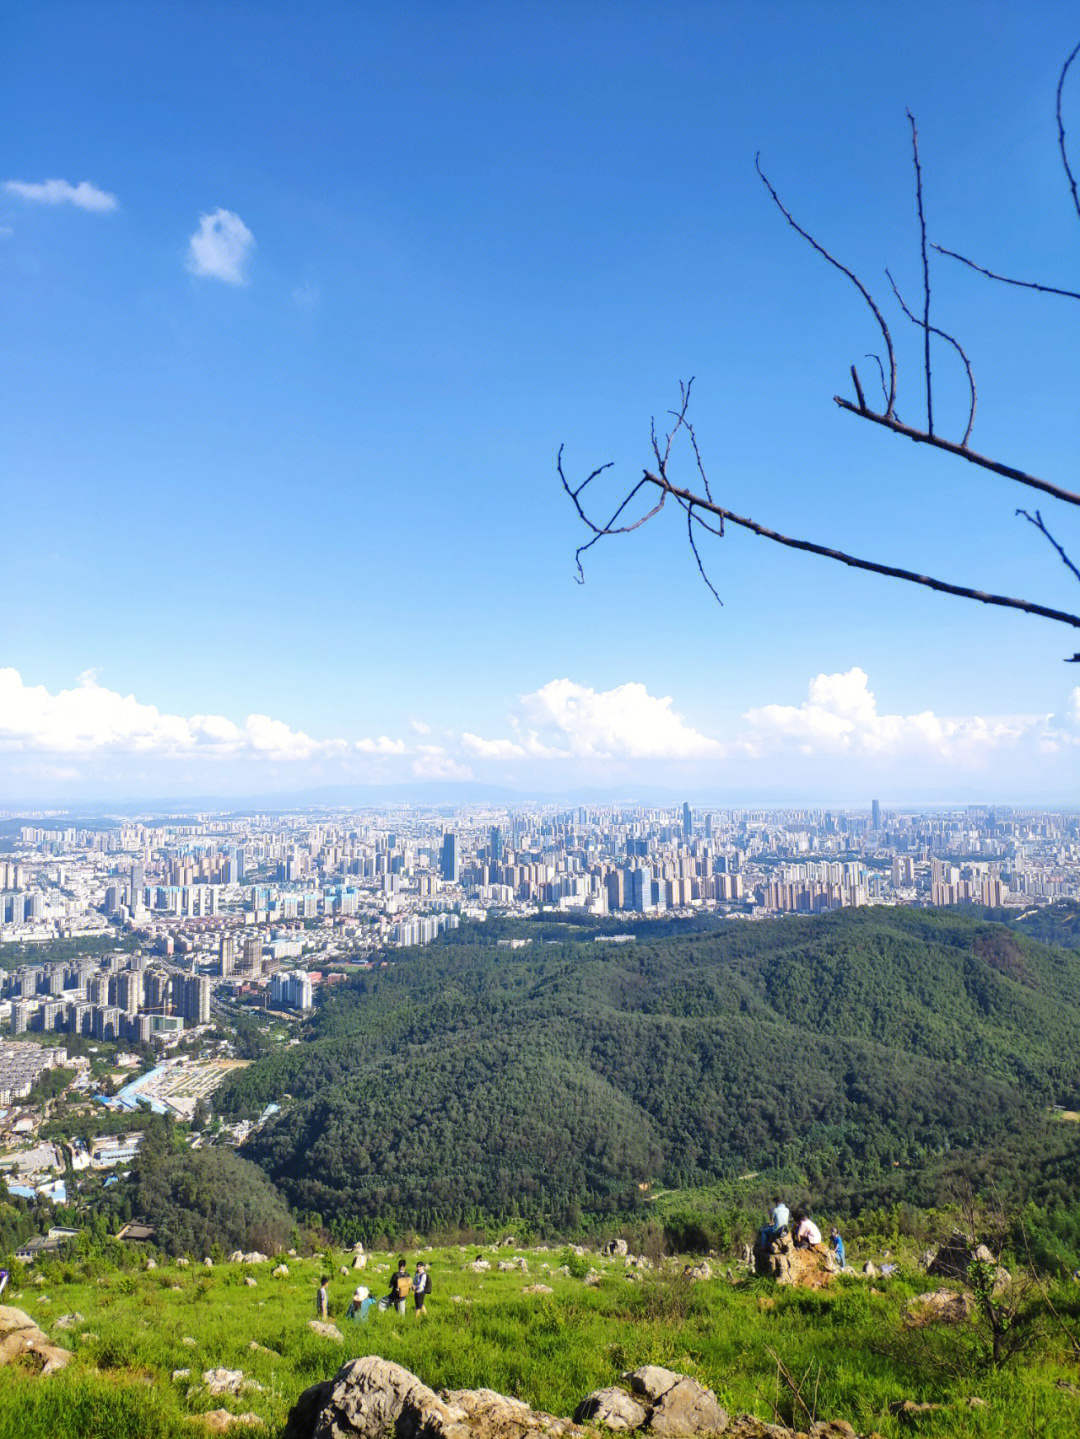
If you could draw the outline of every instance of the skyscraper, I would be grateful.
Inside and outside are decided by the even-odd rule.
[[[444,880],[453,883],[457,883],[459,879],[460,868],[456,835],[449,831],[444,834],[441,855],[441,873]]]
[[[880,828],[881,817],[880,802],[875,798],[872,802],[871,818],[872,822],[872,829],[876,831]]]
[[[490,832],[490,854],[492,865],[498,865],[502,863],[503,853],[503,843],[501,827],[493,826]]]
[[[684,802],[682,823],[683,827],[683,836],[688,839],[692,837],[693,829],[693,819],[691,807],[688,802]]]

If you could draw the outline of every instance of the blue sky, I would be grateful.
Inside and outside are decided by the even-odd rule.
[[[875,340],[857,296],[786,227],[754,174],[755,151],[789,206],[886,300],[886,264],[913,301],[920,283],[906,106],[918,117],[931,236],[996,268],[1076,288],[1080,234],[1055,147],[1054,91],[1062,62],[1080,37],[1074,6],[829,4],[401,5],[42,4],[7,17],[0,105],[0,462],[3,484],[0,800],[254,792],[344,781],[466,779],[540,790],[640,783],[783,794],[1077,798],[1080,709],[1070,630],[853,573],[733,531],[707,556],[724,608],[702,587],[674,516],[593,552],[584,588],[572,578],[578,528],[553,471],[560,442],[572,475],[611,459],[622,478],[648,461],[648,425],[695,375],[694,418],[714,488],[732,508],[783,530],[930,573],[1076,610],[1077,586],[1037,534],[1012,516],[1031,493],[842,414],[831,401]],[[1008,290],[935,259],[934,315],[965,340],[980,386],[973,446],[1073,488],[1080,437],[1077,304]],[[889,308],[901,358],[900,414],[921,418],[920,335]],[[940,354],[939,428],[962,433],[959,378]],[[1080,160],[1080,72],[1066,91],[1066,120]],[[1047,501],[1043,514],[1068,542],[1076,512]]]

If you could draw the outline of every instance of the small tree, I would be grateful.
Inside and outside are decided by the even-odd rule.
[[[1006,276],[928,238],[918,134],[914,117],[909,112],[923,288],[921,305],[915,311],[906,303],[888,269],[885,273],[901,315],[922,331],[925,424],[904,423],[898,412],[898,364],[895,344],[884,314],[865,283],[795,219],[755,158],[755,167],[764,187],[789,226],[858,291],[880,334],[883,352],[866,356],[876,367],[882,394],[880,409],[870,402],[855,364],[849,368],[855,398],[833,397],[840,409],[920,445],[929,446],[1066,504],[1080,507],[1080,494],[973,449],[969,443],[976,417],[977,394],[972,362],[958,339],[931,321],[931,250],[993,281],[1068,302],[1080,302],[1080,291]],[[661,440],[654,421],[651,428],[652,466],[614,502],[614,508],[596,512],[591,506],[597,491],[590,488],[612,465],[601,465],[574,486],[565,476],[562,446],[556,463],[561,484],[591,536],[576,551],[578,581],[583,582],[582,556],[602,538],[630,533],[656,517],[671,499],[685,517],[689,545],[701,577],[718,603],[721,599],[707,572],[697,543],[702,534],[721,539],[729,523],[777,544],[827,558],[847,566],[922,586],[948,595],[1015,610],[1080,630],[1080,615],[1021,598],[989,592],[848,553],[834,547],[785,534],[719,503],[713,493],[695,432],[688,416],[692,381],[680,387],[680,405],[669,413],[673,422]],[[964,367],[970,403],[957,440],[943,436],[935,411],[933,353],[946,345]],[[1079,43],[1063,63],[1056,91],[1057,144],[1073,208],[1080,220],[1080,192],[1067,147],[1063,110],[1066,81],[1080,51]],[[1039,532],[1078,582],[1080,569],[1044,521],[1040,510],[1017,509],[1016,513]],[[695,472],[688,483],[677,483],[672,471],[673,449],[680,438],[688,442]],[[1080,662],[1080,651],[1069,659]]]

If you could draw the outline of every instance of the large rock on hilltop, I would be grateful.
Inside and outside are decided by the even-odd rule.
[[[823,1246],[808,1248],[796,1248],[789,1234],[785,1234],[765,1245],[755,1244],[753,1255],[756,1275],[774,1278],[777,1283],[796,1287],[821,1288],[830,1284],[839,1271],[839,1265],[832,1251]]]
[[[692,1378],[659,1366],[649,1365],[623,1375],[624,1381],[629,1382],[635,1396],[641,1398],[649,1408],[645,1427],[651,1435],[680,1436],[721,1433],[728,1425],[728,1415],[719,1405],[713,1392]]]

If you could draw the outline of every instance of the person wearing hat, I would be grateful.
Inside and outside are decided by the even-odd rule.
[[[354,1293],[345,1317],[352,1322],[366,1322],[371,1307],[376,1303],[370,1296],[368,1288],[364,1286],[359,1286]]]

